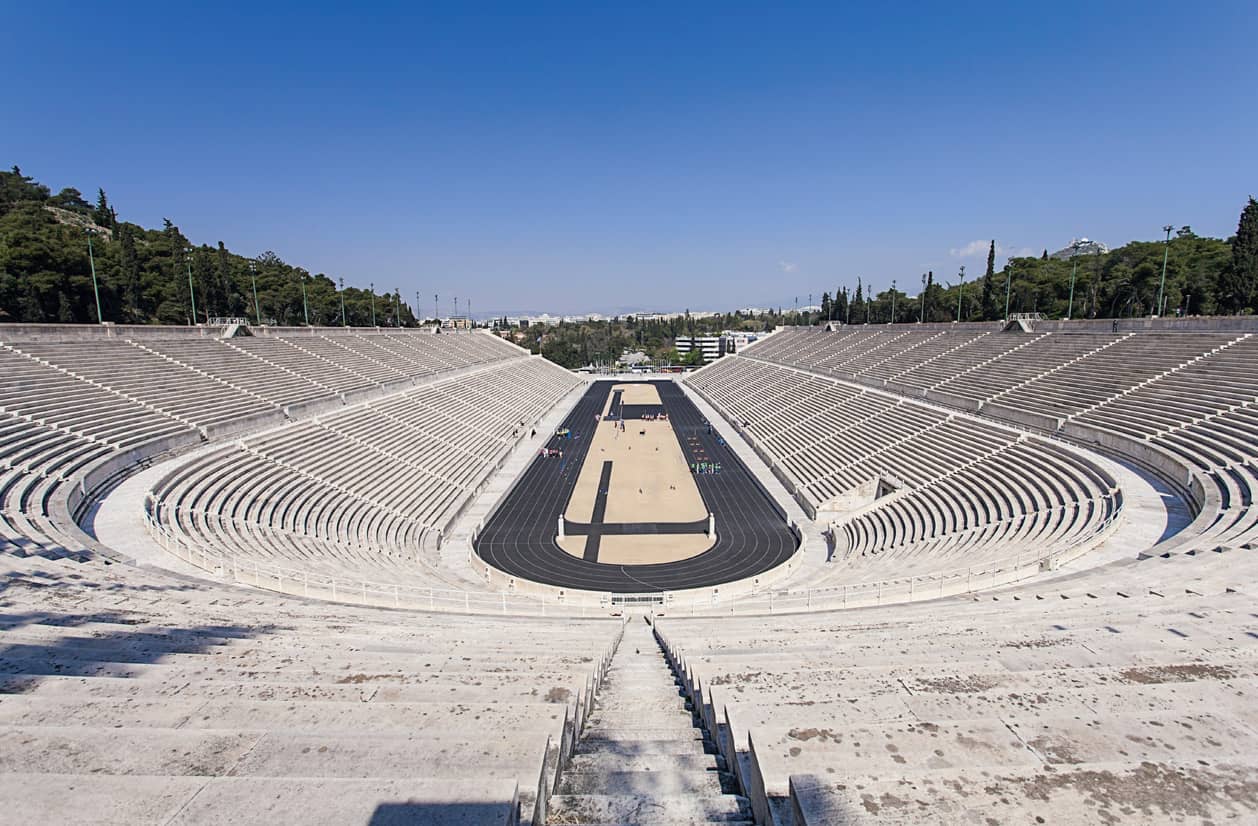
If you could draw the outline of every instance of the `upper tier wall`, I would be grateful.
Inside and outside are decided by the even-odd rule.
[[[1142,332],[1258,332],[1258,316],[1195,316],[1187,318],[1152,318],[1053,320],[1033,321],[1034,332]],[[840,325],[855,328],[910,330],[937,332],[942,331],[961,332],[1003,329],[1005,322],[995,321],[961,322],[901,323],[890,325],[885,323]],[[787,325],[779,329],[796,329]]]
[[[228,328],[223,325],[176,325],[48,324],[0,323],[0,341],[11,342],[47,341],[54,342],[92,341],[103,338],[156,339],[187,338],[218,338]],[[252,336],[331,336],[382,332],[432,335],[431,328],[398,327],[340,327],[297,326],[293,327],[246,326]]]

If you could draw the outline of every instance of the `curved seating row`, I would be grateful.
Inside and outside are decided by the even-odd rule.
[[[970,416],[952,414],[902,398],[744,358],[726,358],[686,379],[739,424],[783,471],[822,519],[833,519],[835,571],[824,577],[828,581],[842,577],[845,582],[934,574],[954,567],[988,564],[1032,554],[1047,557],[1082,548],[1109,526],[1121,507],[1121,496],[1112,478],[1068,450]],[[874,489],[846,503],[840,516],[831,501],[871,483],[900,489],[876,500]]]
[[[440,572],[423,566],[421,548],[436,545],[478,483],[512,444],[579,381],[551,363],[534,359],[494,366],[254,436],[182,466],[155,487],[148,507],[159,528],[216,554],[248,561],[302,567],[318,562],[318,571],[362,578],[401,577],[410,584],[446,584]]]
[[[357,372],[387,364],[390,390],[449,371],[491,364],[526,361],[522,350],[488,334],[435,335],[422,332],[297,331],[231,339],[213,338],[201,330],[180,333],[138,328],[72,330],[63,335],[55,326],[32,334],[22,328],[0,332],[0,534],[37,552],[55,556],[69,546],[80,551],[86,543],[74,522],[76,505],[96,480],[97,471],[114,463],[126,464],[205,441],[208,427],[285,421],[289,404],[320,401],[325,408],[342,406],[347,391],[381,387],[382,372]],[[316,355],[314,341],[324,342],[325,355]]]
[[[940,330],[931,327],[901,335],[894,354],[883,343],[895,333],[880,328],[850,328],[834,333],[811,329],[788,329],[745,352],[749,358],[830,374],[951,405],[970,407],[990,417],[1053,432],[1126,455],[1162,474],[1188,494],[1204,515],[1176,541],[1208,545],[1212,542],[1244,543],[1258,524],[1249,507],[1255,493],[1252,481],[1258,435],[1253,413],[1258,410],[1258,337],[1251,332],[1210,330],[1150,331],[1105,334],[1069,332],[1004,333],[991,329]],[[891,369],[850,373],[840,367],[865,346],[887,354],[882,363]]]
[[[1121,453],[1163,474],[1185,491],[1202,514],[1176,541],[1180,544],[1243,543],[1258,535],[1258,513],[1253,512],[1258,456],[1258,335],[1243,331],[1185,330],[1097,334],[1060,331],[1025,334],[966,329],[954,332],[928,328],[895,336],[894,329],[850,328],[836,333],[796,328],[783,331],[745,352],[748,358],[836,375],[902,392],[918,391],[928,399],[948,406],[966,402],[985,415],[1043,429]],[[880,363],[888,368],[845,372],[864,347],[887,355]],[[896,338],[895,353],[885,343]]]
[[[1020,558],[1029,560],[1085,546],[1119,513],[1122,498],[1111,480],[1067,451],[1034,439],[1024,439],[966,466],[924,482],[907,495],[893,498],[887,504],[864,512],[838,526],[845,540],[847,561],[862,557],[855,571],[859,581],[932,574],[946,560],[972,567]]]

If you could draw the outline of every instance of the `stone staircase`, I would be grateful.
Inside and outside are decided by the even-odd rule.
[[[736,782],[682,691],[648,625],[643,619],[630,620],[571,760],[562,771],[556,793],[549,800],[548,824],[641,824],[648,826],[695,824],[751,824],[753,820],[748,800],[737,793]]]

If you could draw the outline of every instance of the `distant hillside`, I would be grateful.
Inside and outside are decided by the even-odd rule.
[[[67,188],[56,194],[16,168],[0,172],[0,321],[89,323],[97,321],[89,255],[89,229],[104,320],[122,323],[188,324],[191,319],[192,303],[189,291],[189,274],[194,288],[198,322],[217,316],[256,317],[250,259],[228,249],[224,244],[193,246],[170,220],[160,229],[149,229],[121,220],[102,189],[92,205],[75,188]],[[304,324],[302,285],[305,281],[310,324],[341,324],[341,296],[333,279],[286,263],[273,253],[265,252],[252,261],[256,272],[256,305],[264,319],[281,324]],[[372,324],[371,292],[350,286],[343,290],[346,323],[359,327]],[[392,294],[375,295],[376,322],[393,326],[398,303],[403,326],[417,323],[409,305]]]
[[[199,322],[215,316],[243,316],[288,325],[306,322],[301,286],[304,282],[310,324],[340,324],[342,294],[346,321],[355,327],[372,324],[372,292],[349,286],[341,294],[332,278],[288,264],[269,251],[251,260],[219,244],[193,247],[172,221],[154,230],[121,220],[102,189],[90,204],[76,188],[66,188],[56,194],[16,168],[0,174],[0,321],[96,322],[88,239],[91,234],[103,319],[113,322],[187,324],[192,314],[191,277]],[[1156,311],[1160,291],[1165,314],[1249,313],[1258,305],[1258,203],[1251,197],[1242,211],[1236,236],[1228,240],[1198,236],[1187,225],[1174,231],[1170,240],[1136,241],[1107,252],[1057,259],[1047,255],[1012,259],[996,270],[994,241],[986,273],[950,274],[930,273],[922,285],[915,274],[897,280],[901,290],[872,293],[859,281],[822,294],[820,317],[855,323],[938,321],[1000,319],[1008,312],[1038,312],[1050,317],[1098,318],[1140,316]],[[411,309],[400,295],[375,295],[375,322],[385,325],[417,323]],[[1160,288],[1164,255],[1166,262],[1165,289]],[[256,269],[256,303],[251,272]]]

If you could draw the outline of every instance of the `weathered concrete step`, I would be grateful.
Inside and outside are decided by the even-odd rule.
[[[686,705],[685,699],[676,691],[662,697],[657,695],[645,700],[638,697],[628,698],[611,692],[609,688],[604,688],[600,692],[594,712],[605,711],[615,711],[649,713],[663,712],[671,714],[684,713]]]
[[[629,728],[657,727],[662,728],[684,725],[688,727],[692,725],[691,714],[680,708],[667,712],[644,710],[638,714],[631,711],[614,711],[595,708],[589,720],[589,726],[622,726]]]
[[[583,741],[590,745],[607,742],[671,741],[680,744],[693,741],[703,742],[703,732],[688,725],[678,724],[679,725],[656,728],[642,728],[626,730],[597,727],[590,727],[582,735]]]
[[[98,646],[142,648],[148,643],[165,646],[198,643],[214,651],[229,654],[282,653],[292,645],[289,637],[268,637],[246,627],[217,626],[203,629],[181,629],[159,625],[137,624],[136,619],[128,616],[110,624],[96,620],[80,625],[68,626],[42,622],[18,623],[0,618],[0,630],[28,642],[52,641],[60,647],[83,646]],[[580,660],[585,655],[599,650],[587,635],[568,638],[533,639],[524,634],[510,642],[470,638],[467,631],[450,630],[444,637],[437,633],[420,637],[382,641],[378,639],[348,639],[337,635],[338,651],[365,657],[377,657],[395,660],[406,657],[438,658],[497,657],[509,658],[525,649],[566,652],[563,657]],[[311,629],[308,636],[330,636],[325,628],[321,632]],[[126,633],[125,640],[110,639],[102,635]],[[300,635],[302,629],[291,629]]]
[[[211,681],[204,679],[204,670],[153,674],[147,680],[119,676],[66,674],[31,674],[7,669],[11,661],[5,659],[5,674],[0,677],[0,692],[14,694],[90,697],[172,697],[182,694],[208,699],[232,698],[266,700],[300,699],[305,700],[390,700],[397,703],[434,702],[444,699],[474,704],[478,699],[514,699],[527,703],[540,698],[559,705],[575,698],[582,675],[555,671],[504,671],[469,680],[464,676],[435,674],[418,678],[413,674],[349,674],[328,682],[326,676],[281,675],[274,679],[262,679],[256,671],[233,676],[220,670]],[[45,657],[43,671],[48,671]]]
[[[640,795],[556,795],[551,797],[549,807],[552,821],[562,823],[595,823],[638,824],[642,826],[691,826],[695,824],[720,823],[728,824],[749,822],[752,816],[746,799],[732,794],[700,797],[690,795],[645,797]]]
[[[649,739],[635,740],[599,740],[578,742],[576,750],[578,754],[599,754],[611,756],[625,757],[655,755],[699,755],[709,753],[709,749],[701,738],[683,741],[670,738],[653,740]]]
[[[652,673],[640,676],[632,675],[611,675],[608,679],[606,685],[615,694],[622,697],[639,696],[649,702],[676,692],[676,685],[673,679]],[[660,669],[664,667],[662,663]]]
[[[667,663],[656,648],[653,654],[630,655],[630,659],[615,661],[608,670],[608,674],[615,676],[633,675],[638,676],[663,676],[668,674]]]
[[[77,699],[71,702],[39,695],[8,696],[0,706],[0,726],[123,726],[141,728],[218,729],[361,734],[371,732],[393,734],[407,729],[426,732],[455,731],[472,723],[519,733],[556,730],[562,722],[565,706],[549,703],[493,703],[474,711],[462,703],[440,702],[395,703],[385,702],[324,701],[312,703],[289,700],[203,700],[194,696],[153,699]]]
[[[634,658],[630,661],[614,662],[607,673],[613,678],[650,678],[659,679],[668,675],[667,664],[663,657],[658,655],[650,657],[643,656]]]
[[[584,736],[597,735],[607,739],[629,733],[642,731],[653,732],[671,732],[670,736],[674,736],[680,739],[690,739],[692,733],[698,731],[690,725],[688,720],[674,718],[674,720],[645,720],[635,723],[624,723],[612,721],[591,720],[587,725]]]
[[[564,771],[565,776],[573,773],[580,774],[606,773],[620,771],[650,771],[654,772],[677,771],[711,771],[725,768],[725,759],[717,754],[643,754],[623,755],[598,752],[576,754]]]
[[[430,779],[340,779],[132,776],[124,784],[108,775],[53,774],[0,774],[0,798],[5,801],[2,821],[16,823],[144,823],[187,824],[225,822],[262,826],[292,821],[298,812],[302,823],[315,826],[351,823],[445,824],[451,826],[516,823],[516,781],[508,779],[490,780]]]
[[[721,795],[728,791],[722,787],[720,775],[716,770],[683,771],[674,769],[666,771],[615,771],[592,773],[576,773],[565,771],[562,777],[559,793],[567,795],[603,794],[654,796],[695,795],[702,796]]]
[[[17,772],[64,774],[168,775],[287,777],[428,778],[465,775],[468,766],[476,766],[480,776],[527,778],[537,773],[537,761],[547,735],[540,733],[517,735],[507,732],[496,738],[469,738],[466,729],[437,735],[415,736],[405,733],[389,736],[373,733],[360,736],[272,733],[224,730],[188,730],[69,727],[43,727],[31,728],[0,726],[0,774]]]
[[[464,703],[509,701],[532,702],[540,698],[559,705],[575,696],[575,688],[563,688],[563,679],[575,686],[572,675],[548,675],[538,674],[537,684],[555,683],[548,689],[537,689],[522,679],[476,685],[459,679],[445,680],[438,675],[421,682],[402,682],[396,679],[347,678],[344,682],[250,681],[205,678],[191,681],[92,676],[7,674],[0,677],[0,693],[55,697],[64,703],[66,698],[134,698],[198,697],[204,700],[230,699],[317,702],[432,702],[457,700]]]
[[[138,660],[128,661],[118,657],[64,657],[61,652],[50,653],[46,648],[27,653],[8,653],[4,658],[5,680],[48,676],[109,677],[175,682],[197,682],[211,680],[291,683],[299,680],[311,684],[358,684],[401,685],[418,683],[413,671],[405,672],[393,667],[386,669],[363,668],[357,663],[329,668],[300,663],[301,652],[297,650],[286,664],[270,659],[253,666],[199,654],[201,662],[195,665],[168,654],[162,654],[162,662]],[[574,672],[581,673],[579,669],[558,670],[547,666],[539,666],[539,671],[511,668],[493,672],[507,682],[514,676],[539,684],[542,678],[533,679],[535,674],[549,674],[560,692],[573,681]],[[469,664],[448,668],[444,662],[431,668],[449,682],[463,677],[473,682],[482,677],[489,666],[488,661],[480,661],[473,667]]]

